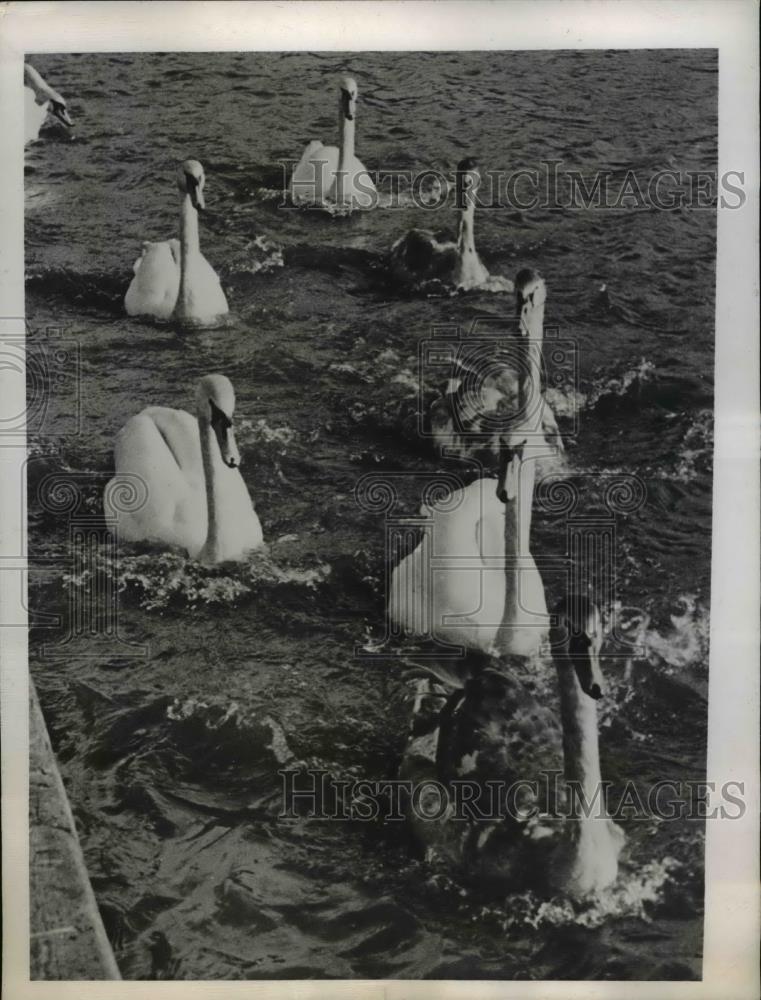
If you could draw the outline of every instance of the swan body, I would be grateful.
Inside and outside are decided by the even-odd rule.
[[[356,104],[358,91],[356,83],[351,77],[343,77],[340,83],[339,98],[339,146],[325,146],[320,140],[312,140],[306,147],[299,162],[293,172],[291,182],[291,194],[294,204],[306,206],[323,206],[332,204],[339,208],[368,209],[375,207],[377,200],[377,191],[368,171],[354,153],[355,144]]]
[[[181,196],[180,239],[144,243],[142,255],[134,264],[134,276],[125,297],[125,309],[128,315],[146,317],[164,321],[173,320],[186,327],[214,327],[223,322],[229,308],[217,274],[200,251],[198,227],[198,213],[205,208],[204,194],[205,176],[202,165],[197,160],[187,160],[179,167],[177,181]]]
[[[459,163],[455,174],[456,188],[456,206],[459,216],[459,228],[457,240],[453,242],[440,242],[429,230],[413,229],[393,245],[389,257],[389,266],[392,277],[402,283],[417,283],[436,280],[462,290],[481,288],[492,291],[513,291],[513,284],[507,279],[490,275],[476,251],[474,237],[474,222],[476,195],[481,180],[476,159],[466,158]]]
[[[65,99],[47,83],[39,73],[29,64],[24,64],[25,128],[25,144],[36,140],[39,136],[39,132],[49,113],[62,123],[68,127],[72,127],[73,123],[68,113]]]
[[[178,239],[160,242],[144,242],[142,253],[133,266],[134,276],[125,297],[125,310],[129,316],[149,316],[164,321],[169,321],[173,315],[179,292],[180,283],[181,255],[180,243]]]
[[[122,541],[144,541],[158,546],[184,549],[190,557],[209,564],[232,560],[240,561],[263,543],[262,529],[239,469],[240,459],[232,428],[235,399],[231,382],[223,375],[209,375],[200,380],[196,396],[196,417],[185,411],[159,406],[148,407],[127,422],[117,436],[115,447],[115,477],[106,488],[104,503],[106,515],[114,520],[116,533]],[[120,512],[112,498],[121,474],[140,476],[147,492],[145,503],[134,512]]]
[[[414,831],[431,856],[439,856],[499,891],[537,885],[549,892],[562,891],[578,899],[603,889],[617,879],[619,855],[625,839],[622,830],[609,818],[599,797],[601,784],[596,707],[605,687],[598,659],[603,636],[599,611],[585,598],[569,597],[559,606],[551,643],[559,687],[560,718],[530,674],[509,658],[485,663],[477,660],[463,687],[447,692],[441,684],[429,685],[427,696],[418,685],[413,713],[422,718],[422,726],[413,718],[413,734],[405,753],[399,776],[422,791],[409,815]],[[471,806],[466,813],[458,804],[453,782],[468,783]],[[562,763],[566,792],[547,776],[559,773]],[[579,806],[581,796],[592,808],[586,816]],[[453,793],[442,804],[441,785]],[[438,711],[430,712],[431,701],[437,702]],[[419,710],[427,704],[429,719]]]
[[[546,637],[549,621],[541,577],[527,544],[530,521],[530,502],[533,489],[533,462],[515,457],[508,474],[511,499],[505,504],[497,498],[494,479],[479,479],[433,506],[423,505],[420,515],[431,523],[430,544],[421,544],[396,567],[392,575],[389,608],[389,617],[397,629],[412,636],[432,635],[439,642],[455,644],[490,655],[513,653],[528,656],[535,654]]]

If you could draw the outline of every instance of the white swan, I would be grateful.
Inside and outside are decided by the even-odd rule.
[[[596,703],[605,689],[599,662],[603,630],[599,611],[586,597],[570,595],[556,608],[557,624],[552,631],[553,658],[559,682],[560,721],[529,679],[504,664],[480,665],[462,689],[450,695],[425,733],[419,725],[405,752],[399,776],[421,791],[410,817],[415,834],[429,850],[497,889],[539,886],[580,898],[613,884],[625,835],[606,813],[600,767]],[[453,780],[469,784],[469,811],[459,810],[453,795],[442,809],[441,782],[451,790]],[[563,771],[569,795],[566,801],[555,799],[552,774],[560,771],[561,735]],[[520,789],[511,798],[507,788]],[[418,694],[416,706],[425,704]]]
[[[557,454],[564,452],[563,443],[553,410],[544,397],[542,382],[542,346],[546,285],[540,274],[532,269],[522,269],[515,278],[515,286],[518,335],[501,341],[495,338],[474,341],[472,345],[463,341],[441,398],[432,404],[430,416],[431,430],[436,446],[445,454],[465,457],[485,452],[487,456],[499,457],[502,430],[517,418],[523,423],[527,433],[537,440],[541,435]],[[520,384],[516,380],[516,370],[524,375]]]
[[[157,406],[148,407],[127,422],[117,436],[115,447],[115,476],[106,487],[104,502],[106,516],[115,520],[115,533],[123,541],[147,541],[158,545],[185,549],[189,556],[207,564],[243,560],[249,552],[263,544],[262,529],[239,469],[240,461],[232,426],[235,398],[231,382],[224,375],[208,375],[200,380],[196,394],[196,418],[185,411]],[[147,491],[147,500],[141,508],[131,513],[120,512],[110,494],[118,488],[120,473],[140,476]]]
[[[476,251],[474,236],[474,223],[476,196],[481,180],[476,159],[468,157],[459,163],[455,172],[456,209],[459,215],[458,237],[455,242],[440,243],[431,231],[414,229],[398,240],[391,248],[388,267],[393,278],[402,283],[437,280],[463,290],[479,288],[491,291],[513,291],[513,284],[509,279],[490,275]]]
[[[312,140],[307,146],[292,174],[291,185],[291,194],[293,202],[300,205],[323,206],[327,203],[333,203],[338,207],[369,209],[375,207],[377,200],[377,190],[367,170],[355,154],[355,139],[357,84],[351,77],[343,77],[340,82],[339,99],[339,146],[325,146],[318,140]]]
[[[206,207],[204,197],[205,176],[202,164],[190,158],[181,164],[177,172],[177,185],[181,193],[180,239],[144,243],[142,256],[134,263],[134,277],[125,296],[125,309],[129,316],[143,316],[166,321],[174,319],[183,327],[213,327],[221,324],[229,311],[227,301],[216,273],[200,251],[198,221],[198,212]]]
[[[24,63],[25,127],[25,144],[38,139],[40,129],[48,114],[52,113],[58,120],[68,127],[72,127],[73,123],[69,115],[65,99],[47,83],[39,73],[29,64]]]
[[[542,580],[529,549],[535,459],[523,454],[529,447],[517,435],[505,447],[506,456],[496,492],[494,479],[479,479],[432,506],[424,505],[420,515],[431,521],[430,541],[418,545],[392,572],[388,616],[398,632],[416,636],[432,636],[439,641],[463,646],[490,655],[536,655],[546,637],[549,623]]]

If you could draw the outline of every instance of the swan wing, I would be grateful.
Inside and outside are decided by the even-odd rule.
[[[24,87],[25,111],[24,121],[25,137],[25,144],[34,141],[38,138],[40,129],[48,113],[48,101],[41,104],[37,103],[35,93],[30,87]]]
[[[203,255],[199,252],[188,256],[183,299],[176,302],[176,314],[183,321],[205,326],[214,325],[219,318],[228,314],[229,307],[217,273]]]
[[[127,514],[118,511],[106,500],[106,513],[116,519],[116,531],[120,538],[131,541],[142,540],[185,548],[192,556],[199,551],[206,539],[208,520],[198,425],[196,419],[186,412],[162,407],[150,407],[129,420],[118,434],[115,446],[115,462],[116,480],[122,473],[140,477],[144,485],[146,500],[140,510]]]
[[[450,242],[441,243],[431,231],[413,229],[394,243],[389,254],[393,275],[400,280],[409,279],[418,281],[436,279],[444,281],[449,280],[457,260],[456,245]]]
[[[352,208],[367,209],[373,208],[377,203],[377,191],[368,171],[362,163],[355,155],[347,159],[344,169],[346,173],[344,183],[344,198],[351,203]],[[335,200],[337,196],[336,190],[339,152],[335,146],[327,149],[336,151],[335,166],[330,167],[327,195],[328,200]]]
[[[305,205],[314,205],[323,203],[328,197],[335,178],[335,173],[338,168],[339,150],[334,146],[326,146],[315,140],[308,145],[292,176],[291,191],[294,202]]]
[[[476,481],[465,488],[454,492],[439,509],[423,506],[421,513],[432,520],[431,535],[400,563],[393,572],[389,600],[389,614],[392,622],[413,635],[433,635],[442,641],[490,652],[501,621],[504,607],[505,579],[502,559],[504,552],[504,510],[495,497],[485,517],[484,506],[490,504],[489,489],[494,480]],[[482,551],[491,560],[486,563]]]
[[[159,242],[144,242],[142,256],[134,263],[134,276],[125,297],[125,310],[129,316],[150,316],[157,319],[168,320],[172,316],[179,292],[180,278],[179,253],[179,242],[175,240]]]
[[[223,464],[218,449],[213,449],[212,456],[215,484],[215,498],[219,528],[218,547],[216,559],[221,562],[232,560],[238,561],[263,544],[263,532],[240,468],[231,469]]]
[[[447,750],[450,773],[454,777],[476,779],[479,783],[489,780],[501,780],[510,783],[519,780],[536,780],[541,788],[542,771],[557,769],[562,763],[562,748],[560,727],[557,720],[557,705],[548,704],[505,662],[475,676],[469,683],[464,700],[454,718]],[[527,799],[522,803],[527,807],[533,804],[532,798],[533,790],[526,789]]]

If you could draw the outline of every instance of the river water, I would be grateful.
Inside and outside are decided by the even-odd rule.
[[[336,778],[391,779],[404,749],[405,721],[395,707],[405,656],[363,656],[384,633],[384,518],[356,501],[355,486],[368,473],[398,473],[401,509],[414,512],[427,476],[450,467],[416,431],[419,389],[426,402],[440,372],[420,371],[420,341],[514,315],[510,294],[399,289],[384,277],[384,253],[412,225],[452,232],[452,208],[433,211],[404,188],[373,211],[345,217],[282,207],[283,170],[313,137],[336,142],[336,76],[349,71],[358,81],[357,153],[370,170],[449,172],[464,155],[477,155],[483,172],[516,170],[609,171],[615,191],[631,168],[644,185],[658,170],[714,171],[717,152],[717,58],[711,51],[498,53],[148,54],[46,55],[30,60],[67,99],[76,126],[70,136],[52,124],[26,152],[26,274],[30,351],[46,366],[45,401],[30,432],[29,496],[31,667],[70,796],[94,888],[124,978],[690,979],[701,976],[704,824],[697,820],[621,819],[628,843],[618,884],[585,906],[523,892],[496,899],[423,860],[401,824],[280,818],[282,765],[323,769]],[[657,780],[705,779],[711,517],[715,211],[709,208],[647,209],[630,199],[610,208],[507,204],[477,209],[475,241],[491,273],[513,277],[523,265],[541,270],[548,287],[546,328],[574,350],[573,376],[550,394],[567,444],[561,477],[577,486],[583,510],[596,511],[611,475],[635,476],[647,492],[641,507],[615,516],[616,590],[620,628],[638,646],[634,655],[603,660],[611,691],[601,710],[601,768],[616,792],[631,780],[644,796]],[[235,384],[242,469],[270,546],[241,566],[205,569],[174,553],[123,549],[114,561],[100,513],[100,492],[113,471],[113,436],[128,417],[151,403],[192,409],[197,378],[224,371]],[[221,277],[233,315],[227,328],[187,334],[125,317],[120,306],[142,241],[177,235],[176,162],[192,155],[208,174],[201,248]],[[533,552],[545,557],[564,553],[566,521],[550,504],[534,514]],[[103,604],[118,589],[118,635],[80,622],[82,600]],[[50,483],[75,484],[72,503],[50,500]]]

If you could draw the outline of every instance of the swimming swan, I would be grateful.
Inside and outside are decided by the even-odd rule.
[[[68,127],[72,127],[73,123],[68,113],[65,99],[46,82],[39,73],[29,64],[24,64],[25,128],[25,144],[38,139],[40,129],[48,114],[52,113],[58,120]]]
[[[395,280],[404,283],[437,280],[463,290],[478,288],[493,291],[513,291],[513,284],[509,279],[490,275],[476,252],[474,237],[474,223],[476,196],[481,180],[477,162],[474,158],[465,158],[457,166],[455,176],[456,208],[459,215],[458,237],[455,242],[440,243],[429,230],[413,229],[392,246],[389,259],[390,273]]]
[[[352,77],[343,77],[340,82],[339,99],[339,146],[325,146],[318,140],[312,140],[307,146],[292,175],[291,184],[291,195],[295,204],[318,206],[333,202],[338,207],[369,209],[375,207],[377,200],[377,192],[368,172],[355,153],[355,140],[357,85]]]
[[[499,481],[479,479],[430,506],[422,505],[421,514],[430,524],[430,535],[396,566],[392,574],[389,598],[389,618],[398,633],[416,636],[433,636],[438,642],[454,644],[492,656],[511,655],[535,656],[547,635],[549,623],[542,581],[529,547],[535,466],[535,458],[524,455],[531,447],[519,434],[507,438]]]
[[[158,545],[185,549],[190,557],[206,564],[243,560],[249,552],[263,544],[262,529],[239,469],[240,457],[234,437],[232,421],[235,405],[234,389],[227,377],[216,374],[201,378],[196,393],[196,418],[186,411],[157,406],[148,407],[127,422],[117,436],[115,447],[115,476],[105,488],[104,506],[107,517],[115,519],[115,532],[122,541],[147,541]],[[112,491],[118,490],[120,473],[140,476],[147,490],[147,500],[141,508],[131,513],[120,512],[111,498]]]
[[[538,884],[550,892],[562,891],[578,899],[611,885],[617,878],[619,857],[625,838],[622,830],[606,815],[602,794],[596,702],[603,696],[604,683],[600,667],[602,628],[600,612],[585,596],[569,595],[555,611],[557,623],[552,630],[552,651],[559,684],[560,721],[529,677],[504,665],[484,665],[442,705],[432,731],[419,733],[409,741],[399,777],[422,791],[410,816],[414,832],[430,853],[438,855],[498,889]],[[469,784],[469,808],[457,812],[455,795],[441,797],[441,784],[453,791],[453,780]],[[561,745],[564,777],[569,795],[565,802],[554,794],[552,774],[560,770]],[[593,807],[587,812],[582,808],[584,801]]]
[[[213,327],[220,324],[230,311],[217,274],[201,253],[199,242],[198,213],[205,208],[204,194],[205,178],[203,167],[197,160],[188,159],[177,170],[177,185],[181,193],[180,238],[161,242],[144,242],[142,256],[134,263],[134,277],[125,296],[125,309],[129,316],[144,316],[166,321],[174,319],[183,327]]]
[[[521,419],[534,440],[538,440],[540,429],[545,440],[558,454],[564,452],[563,443],[553,410],[544,397],[542,382],[542,347],[546,285],[539,272],[527,268],[520,271],[515,280],[516,310],[518,322],[517,337],[475,339],[473,343],[462,342],[441,397],[432,404],[430,415],[431,432],[436,445],[443,454],[463,457],[480,455],[487,460],[500,454],[500,431],[514,418]],[[516,370],[523,372],[523,379],[516,394]]]

